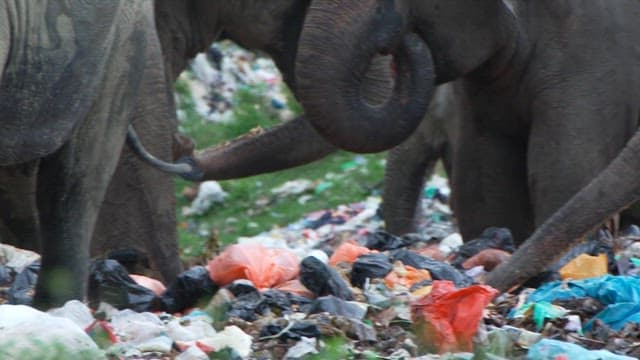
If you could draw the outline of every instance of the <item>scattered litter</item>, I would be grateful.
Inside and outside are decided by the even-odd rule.
[[[285,182],[284,184],[271,190],[272,193],[278,196],[282,197],[294,195],[299,195],[303,193],[314,189],[314,184],[312,181],[305,179],[299,179]]]
[[[204,181],[199,186],[198,192],[190,207],[183,209],[183,216],[202,215],[206,212],[216,203],[222,203],[229,196],[222,188],[218,182],[214,181]]]

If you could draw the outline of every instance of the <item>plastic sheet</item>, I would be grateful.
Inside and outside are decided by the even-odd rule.
[[[560,282],[558,281],[545,284],[530,295],[526,302],[552,302],[556,300],[564,300],[588,297],[592,297],[608,307],[599,313],[589,322],[585,326],[586,330],[590,329],[594,320],[601,320],[605,324],[615,330],[619,330],[628,322],[640,322],[640,277],[607,275],[602,277],[571,281]]]
[[[586,360],[633,360],[636,358],[614,354],[606,350],[588,350],[578,345],[550,339],[543,339],[532,346],[527,355],[527,359],[532,360],[571,360],[575,359]]]

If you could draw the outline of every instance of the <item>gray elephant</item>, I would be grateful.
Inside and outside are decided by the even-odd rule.
[[[636,16],[640,11],[640,3],[629,0],[616,1],[546,0],[535,1],[501,0],[474,1],[452,0],[411,1],[367,0],[357,2],[317,0],[310,7],[300,41],[296,66],[298,94],[312,125],[331,142],[345,149],[362,152],[379,151],[396,145],[408,136],[421,120],[434,85],[455,80],[456,94],[465,106],[466,117],[460,126],[462,137],[453,148],[452,161],[453,193],[462,201],[455,208],[458,215],[480,214],[488,208],[507,209],[510,217],[522,219],[533,218],[537,229],[509,262],[490,273],[487,282],[503,291],[540,272],[607,217],[640,199],[640,188],[633,180],[640,169],[640,137],[637,133],[640,109],[636,98],[640,92],[640,51],[632,45],[640,32]],[[397,76],[394,91],[383,105],[374,107],[361,100],[357,91],[371,58],[381,52],[394,54]],[[484,181],[492,178],[505,184],[498,194],[486,191]],[[511,174],[508,181],[501,180],[501,174]]]
[[[90,238],[101,202],[117,162],[136,103],[138,89],[152,74],[146,71],[149,59],[160,58],[160,47],[155,33],[151,3],[118,1],[104,2],[53,1],[31,2],[4,0],[0,12],[0,100],[0,165],[5,173],[15,171],[35,174],[35,201],[42,244],[42,265],[34,302],[39,306],[57,305],[71,298],[82,298],[85,292]]]
[[[150,189],[143,186],[157,181],[158,172],[143,170],[125,147],[117,170],[116,166],[130,122],[144,129],[158,127],[164,136],[155,138],[152,131],[140,131],[142,140],[165,159],[169,159],[176,121],[170,84],[194,54],[205,49],[223,30],[265,45],[283,61],[293,64],[295,48],[287,48],[297,40],[289,40],[290,34],[298,34],[308,2],[287,0],[264,3],[250,0],[229,2],[185,1],[83,3],[52,1],[18,6],[18,2],[5,0],[0,13],[0,62],[3,66],[0,81],[0,113],[2,136],[0,143],[1,189],[9,188],[32,198],[33,202],[9,209],[8,217],[14,220],[33,213],[37,217],[26,222],[16,221],[22,233],[34,232],[31,238],[41,242],[42,268],[34,302],[38,306],[58,305],[69,298],[81,298],[85,292],[89,242],[102,201],[112,175],[116,170],[116,181],[111,183],[112,195],[106,201],[111,210],[103,210],[105,233],[112,239],[119,235],[136,236],[137,232],[125,233],[122,228],[134,229],[135,225],[122,218],[122,205],[131,200],[140,201],[131,213],[147,213],[144,228],[156,232],[168,228],[175,234],[175,220],[172,183],[170,177],[157,188]],[[158,261],[176,261],[169,255],[175,252],[175,235],[160,240]],[[255,23],[255,36],[250,36],[242,27]],[[172,266],[165,272],[169,277],[179,271],[179,266]],[[120,228],[112,226],[114,219],[124,220]],[[126,196],[127,191],[138,186],[134,196]],[[144,88],[145,96],[136,96]]]

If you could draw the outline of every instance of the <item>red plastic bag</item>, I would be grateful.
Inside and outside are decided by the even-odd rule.
[[[219,255],[208,263],[209,274],[213,282],[220,286],[224,286],[238,279],[248,279],[258,288],[269,288],[295,278],[299,272],[299,261],[293,253],[285,249],[269,249],[257,244],[239,244],[229,246]]]
[[[342,243],[335,251],[329,260],[329,265],[334,266],[340,263],[344,262],[351,263],[355,262],[358,257],[362,255],[371,253],[371,250],[363,246],[358,245],[350,241]]]
[[[451,281],[434,281],[431,293],[416,301],[411,304],[414,329],[420,342],[428,351],[441,353],[450,352],[469,352],[473,350],[472,341],[483,315],[483,310],[500,291],[486,285],[476,285],[457,290]]]

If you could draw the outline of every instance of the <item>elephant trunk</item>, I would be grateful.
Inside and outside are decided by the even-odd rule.
[[[640,176],[640,131],[638,131],[611,164],[536,230],[532,236],[517,250],[507,263],[503,264],[487,275],[486,283],[502,291],[506,291],[514,285],[518,285],[548,268],[555,261],[580,241],[584,235],[601,224],[609,217],[622,210],[640,199],[640,184],[636,181]]]
[[[313,1],[309,10],[300,40],[296,65],[296,75],[298,94],[310,122],[328,141],[344,149],[356,152],[377,152],[396,146],[410,135],[422,120],[434,88],[434,70],[430,52],[426,45],[415,35],[406,35],[406,24],[402,15],[395,10],[393,1],[365,0],[336,3],[328,0]],[[370,103],[363,95],[363,87],[367,86],[365,79],[372,60],[379,54],[392,54],[394,61],[395,83],[393,89],[383,102]]]
[[[239,137],[227,143],[198,152],[192,160],[203,173],[201,180],[223,180],[239,178],[285,169],[306,164],[324,157],[337,150],[334,146],[325,141],[309,124],[301,115],[293,120],[262,133],[256,132]]]

